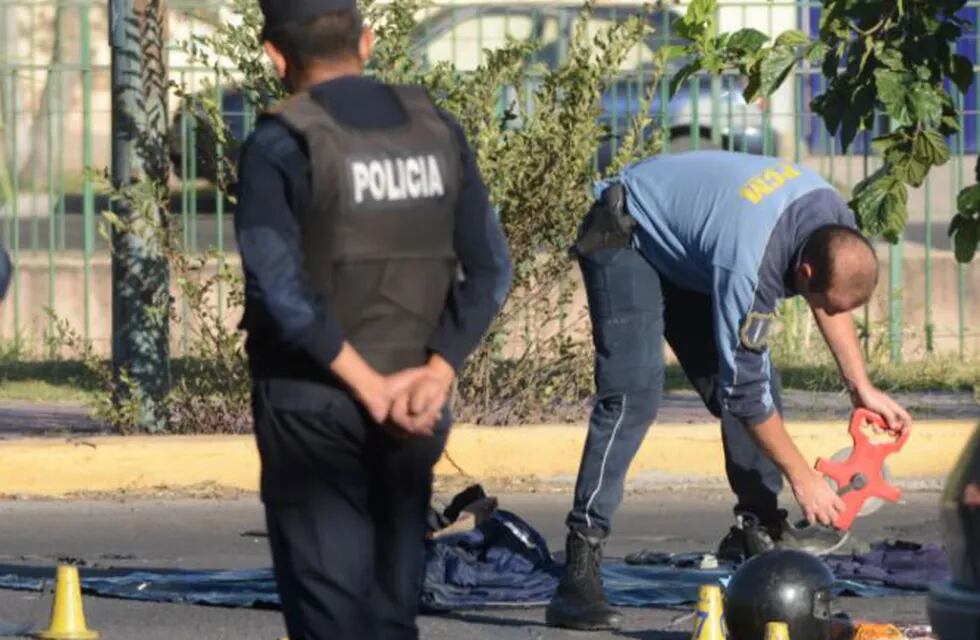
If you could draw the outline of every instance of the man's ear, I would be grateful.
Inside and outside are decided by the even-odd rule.
[[[797,287],[802,290],[809,290],[809,284],[813,276],[813,266],[806,262],[801,262],[796,271]]]
[[[373,29],[369,26],[365,26],[362,31],[362,33],[358,43],[358,56],[362,64],[366,65],[373,51],[375,40],[375,35]]]
[[[262,44],[267,55],[272,62],[277,75],[281,79],[286,78],[287,68],[287,62],[285,57],[279,49],[274,44],[269,41],[266,41]]]

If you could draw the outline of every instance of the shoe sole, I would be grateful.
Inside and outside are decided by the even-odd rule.
[[[546,619],[546,626],[550,628],[559,628],[580,631],[617,631],[621,630],[622,625],[580,625],[564,623],[560,623]]]
[[[614,623],[600,624],[571,623],[566,621],[553,619],[546,611],[545,622],[546,626],[553,628],[562,628],[571,630],[586,631],[601,631],[605,630],[612,631],[617,631],[621,629],[623,621],[620,619]]]

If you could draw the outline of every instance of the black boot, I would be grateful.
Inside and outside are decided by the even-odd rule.
[[[569,532],[566,544],[566,565],[556,592],[546,611],[546,625],[554,627],[560,627],[579,630],[593,630],[618,629],[622,623],[622,615],[608,604],[603,591],[600,572],[601,556],[600,542],[577,532]]]
[[[778,534],[774,527],[762,524],[756,516],[749,512],[736,513],[736,525],[732,527],[720,544],[716,555],[721,560],[736,564],[740,563],[757,554],[774,549],[777,545]]]

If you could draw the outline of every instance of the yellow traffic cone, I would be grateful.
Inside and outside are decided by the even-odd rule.
[[[789,629],[788,624],[784,622],[770,622],[766,624],[764,640],[790,640]]]
[[[722,621],[723,617],[722,594],[721,587],[716,585],[702,585],[699,591],[699,599],[695,615],[694,629],[690,640],[723,640],[726,636]]]
[[[39,638],[46,640],[95,640],[99,638],[99,632],[87,629],[82,602],[78,567],[63,565],[57,568],[56,585],[50,625],[48,629],[38,634]]]

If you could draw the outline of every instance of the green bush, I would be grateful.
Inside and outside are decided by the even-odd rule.
[[[566,255],[579,221],[590,203],[590,185],[598,178],[594,158],[609,133],[599,122],[600,98],[633,46],[647,33],[647,21],[635,16],[589,37],[586,20],[592,6],[585,4],[562,64],[551,70],[533,63],[536,43],[511,41],[496,51],[487,51],[483,65],[464,74],[445,62],[426,68],[412,50],[412,35],[422,0],[395,0],[389,4],[365,0],[365,14],[378,33],[378,45],[369,71],[385,81],[426,85],[439,104],[457,117],[473,147],[511,248],[515,277],[511,298],[459,378],[455,407],[460,420],[500,424],[577,414],[592,391],[592,352],[585,318],[567,317],[574,270]],[[167,398],[171,431],[236,432],[249,428],[248,377],[241,334],[227,330],[209,302],[218,290],[228,292],[231,307],[240,308],[243,299],[241,277],[225,269],[209,270],[209,259],[189,257],[180,245],[180,230],[108,217],[110,226],[158,236],[179,293],[151,311],[186,324],[188,358]],[[815,63],[830,55],[828,47],[795,30],[782,34],[768,47],[769,37],[754,29],[718,34],[715,0],[692,0],[674,32],[689,44],[662,47],[646,79],[649,91],[635,118],[620,139],[610,171],[658,151],[662,137],[647,113],[669,62],[684,59],[685,65],[671,80],[670,92],[694,74],[737,70],[749,77],[748,96],[767,95],[775,91],[802,59]],[[181,44],[193,62],[210,68],[218,86],[239,86],[257,111],[269,96],[283,96],[260,47],[261,16],[256,0],[231,0],[238,19],[222,21],[212,33]],[[185,86],[172,87],[199,121],[200,138],[209,142],[212,167],[206,171],[223,191],[235,181],[235,168],[225,161],[221,150],[236,143],[223,120],[219,103],[201,96],[217,95],[216,87],[192,94]],[[131,428],[140,396],[138,385],[100,370],[106,391],[98,400],[99,415],[121,429]],[[809,321],[792,302],[785,307],[777,355],[794,362],[811,362]],[[121,192],[108,188],[113,198],[126,200],[133,211],[141,212],[143,199],[159,200],[165,186],[139,183]],[[837,31],[825,34],[826,40],[840,37]],[[179,306],[191,311],[189,318],[178,312]]]

